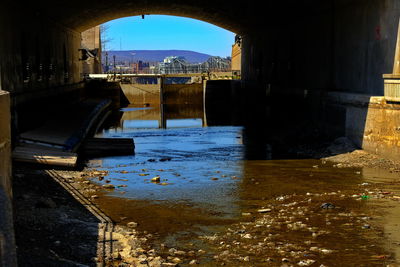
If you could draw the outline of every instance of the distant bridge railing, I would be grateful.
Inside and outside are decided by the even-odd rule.
[[[240,79],[240,73],[237,71],[228,71],[226,72],[219,72],[197,73],[185,73],[163,74],[144,74],[138,73],[140,74],[126,73],[117,73],[95,74],[88,74],[84,77],[87,79],[100,79],[112,81],[121,81],[124,79],[135,78],[139,77],[148,78],[163,78],[186,77],[200,77],[205,80],[233,79]]]

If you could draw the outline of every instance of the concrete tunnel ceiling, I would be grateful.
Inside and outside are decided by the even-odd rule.
[[[152,14],[169,15],[187,17],[207,22],[239,34],[243,34],[254,29],[258,21],[267,19],[267,7],[255,8],[261,4],[255,1],[248,1],[245,3],[228,2],[220,0],[205,0],[201,1],[197,0],[173,0],[169,1],[163,0],[154,0],[152,1],[144,0],[63,0],[61,1],[41,1],[32,3],[32,8],[40,13],[45,15],[70,28],[81,32],[92,27],[106,22],[112,20],[124,17],[146,14]],[[272,1],[266,1],[263,6],[271,5]]]

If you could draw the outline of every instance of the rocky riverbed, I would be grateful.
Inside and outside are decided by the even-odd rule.
[[[364,151],[351,149],[347,152],[331,156],[325,153],[321,160],[307,161],[302,163],[289,161],[266,161],[267,167],[260,162],[252,162],[246,169],[260,169],[254,174],[250,172],[240,177],[230,176],[215,170],[213,175],[220,177],[209,183],[221,183],[228,179],[240,182],[240,208],[235,217],[227,218],[223,212],[207,211],[186,203],[169,206],[148,201],[139,201],[124,199],[128,180],[114,177],[111,170],[89,168],[78,171],[40,169],[25,165],[14,165],[14,188],[16,232],[19,266],[95,266],[99,264],[107,266],[217,266],[345,266],[397,266],[400,246],[400,238],[397,234],[397,210],[400,206],[400,193],[399,164]],[[161,188],[168,188],[169,184],[162,186],[162,177],[155,180],[148,176],[140,178]],[[275,184],[265,177],[257,174],[273,170],[279,178]]]

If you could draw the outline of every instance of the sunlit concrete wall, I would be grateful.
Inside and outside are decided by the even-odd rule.
[[[83,49],[96,50],[98,54],[93,58],[93,57],[86,59],[88,60],[82,61],[82,73],[85,74],[89,74],[102,73],[101,56],[101,28],[100,26],[96,26],[81,33],[82,39],[81,45]]]
[[[162,89],[163,95],[163,104],[203,104],[203,83],[194,83],[192,84],[164,84]]]
[[[135,83],[137,84],[121,84],[121,88],[124,95],[131,104],[153,104],[155,105],[160,104],[160,84],[141,84]]]
[[[398,160],[400,156],[400,103],[387,102],[384,97],[370,97],[369,99],[365,99],[364,105],[353,102],[346,105],[346,135],[355,143],[360,147],[367,151],[380,155],[385,158],[390,158]]]
[[[241,48],[239,44],[238,43],[234,43],[236,44],[232,45],[232,49],[231,56],[232,60],[231,67],[232,71],[240,71],[241,69]]]
[[[336,131],[338,136],[346,136],[358,147],[370,152],[377,154],[385,158],[390,158],[398,160],[400,156],[400,103],[396,102],[387,102],[383,96],[370,96],[362,94],[352,94],[340,92],[330,92],[322,98],[325,106],[331,113],[335,114],[335,121],[330,121],[329,126],[332,132]]]
[[[160,104],[162,98],[162,104],[203,104],[203,83],[194,83],[192,84],[163,84],[163,98],[160,97],[160,84],[121,84],[122,94],[123,92],[123,97],[127,98],[131,104],[150,104],[155,105]]]

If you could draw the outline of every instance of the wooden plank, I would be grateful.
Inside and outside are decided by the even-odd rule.
[[[12,156],[15,161],[32,163],[50,165],[62,166],[71,167],[75,167],[77,163],[77,159],[78,157],[76,153],[65,152],[63,151],[57,150],[53,148],[49,148],[42,146],[25,145],[21,145],[16,147],[13,152]]]
[[[86,155],[94,156],[113,155],[130,155],[134,154],[135,145],[133,139],[129,138],[90,138],[85,141],[82,147],[82,152]]]

